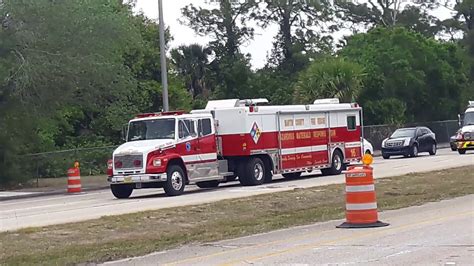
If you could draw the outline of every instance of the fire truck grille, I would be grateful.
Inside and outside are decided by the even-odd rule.
[[[118,169],[137,169],[142,168],[142,164],[143,156],[141,155],[116,155],[114,159],[115,168]]]

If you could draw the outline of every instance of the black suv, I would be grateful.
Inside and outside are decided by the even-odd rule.
[[[384,159],[388,159],[392,156],[397,155],[402,155],[406,157],[417,157],[419,152],[427,152],[431,155],[435,155],[437,150],[437,144],[435,135],[429,128],[425,127],[416,127],[414,128],[404,128],[398,129],[387,139],[383,140],[382,145],[382,155]]]

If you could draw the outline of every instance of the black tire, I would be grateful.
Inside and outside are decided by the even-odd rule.
[[[300,177],[302,173],[300,172],[297,172],[293,173],[285,173],[281,175],[286,179],[296,179]]]
[[[419,152],[418,145],[416,144],[414,144],[411,149],[410,154],[411,157],[417,157]]]
[[[383,154],[383,156],[382,154],[383,159],[390,159],[390,155]]]
[[[116,198],[120,199],[124,199],[129,198],[133,191],[133,185],[129,184],[112,184],[110,185],[112,193]]]
[[[339,175],[343,171],[345,167],[344,163],[344,159],[342,153],[338,150],[337,150],[333,153],[331,167],[326,169],[321,169],[322,174],[325,175]]]
[[[436,155],[437,151],[437,145],[436,143],[432,143],[431,150],[430,148],[429,154],[432,155]]]
[[[165,192],[168,196],[176,196],[181,195],[184,191],[186,181],[186,177],[182,168],[178,165],[170,165],[167,170],[167,180],[164,185],[163,187]]]
[[[458,153],[462,155],[464,155],[466,152],[466,150],[464,149],[458,149]]]
[[[273,172],[270,170],[272,169],[271,165],[268,161],[264,161],[265,163],[265,170],[264,175],[265,173],[264,179],[264,183],[271,183],[272,181],[273,176]]]
[[[196,185],[200,188],[214,188],[218,187],[218,186],[220,182],[216,180],[211,180],[213,181],[209,181],[197,182]]]
[[[371,150],[366,150],[365,153],[366,154],[372,155],[373,154],[369,151]]]
[[[245,186],[249,186],[260,185],[264,183],[265,179],[265,165],[263,161],[259,158],[255,157],[250,159],[247,162],[243,163],[243,165],[239,179],[240,183]]]
[[[451,150],[454,151],[458,150],[456,149],[458,148],[454,145],[449,145],[451,146]]]

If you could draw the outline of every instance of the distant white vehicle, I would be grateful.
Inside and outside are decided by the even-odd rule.
[[[363,141],[364,152],[365,154],[369,154],[373,155],[373,146],[369,141],[364,138]]]

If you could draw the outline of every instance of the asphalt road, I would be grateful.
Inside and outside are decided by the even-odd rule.
[[[343,221],[334,221],[299,227],[246,237],[201,245],[187,246],[172,250],[156,253],[141,257],[106,263],[114,265],[322,265],[467,265],[474,265],[474,194],[463,197],[399,210],[383,212],[378,217],[383,221],[391,224],[387,227],[360,229],[338,229],[334,227]]]
[[[221,200],[275,192],[344,182],[344,176],[321,176],[318,172],[294,181],[283,181],[280,176],[275,176],[275,180],[269,184],[253,187],[242,187],[236,182],[225,184],[216,189],[198,189],[193,186],[187,187],[184,195],[177,197],[166,197],[161,189],[135,190],[130,199],[122,200],[115,199],[109,190],[104,190],[72,195],[62,195],[50,196],[4,201],[0,202],[0,231],[9,231],[27,227],[41,226],[94,219],[107,215],[115,215],[154,209],[174,207],[204,203]],[[474,164],[474,154],[471,153],[463,156],[449,150],[443,149],[435,156],[423,156],[416,158],[405,158],[385,160],[377,157],[373,165],[376,178],[400,175],[412,172],[419,172],[437,170]]]

